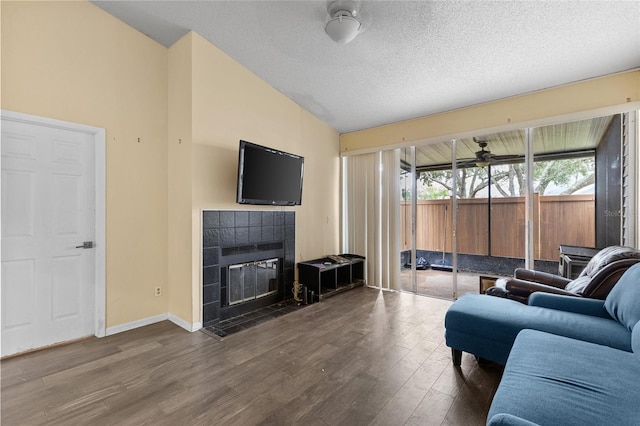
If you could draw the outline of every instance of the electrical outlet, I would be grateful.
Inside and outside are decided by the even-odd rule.
[[[156,287],[155,290],[155,296],[161,296],[161,287]]]

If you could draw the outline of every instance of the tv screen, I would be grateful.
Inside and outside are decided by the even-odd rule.
[[[241,204],[274,205],[301,205],[302,187],[304,164],[303,157],[241,140],[239,147],[238,182],[237,187],[237,202]]]

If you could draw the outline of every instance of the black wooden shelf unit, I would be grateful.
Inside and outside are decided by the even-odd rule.
[[[326,257],[298,263],[298,279],[299,283],[314,292],[316,301],[320,301],[327,297],[352,289],[357,286],[361,286],[365,284],[365,258],[359,255],[347,254],[340,254],[339,257],[345,260],[343,264],[334,259],[336,258]]]

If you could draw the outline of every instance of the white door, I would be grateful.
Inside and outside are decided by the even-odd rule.
[[[1,151],[2,159],[1,193],[2,249],[1,317],[2,339],[1,352],[3,356],[95,334],[95,248],[85,248],[82,244],[93,245],[95,241],[95,138],[90,133],[3,119]]]

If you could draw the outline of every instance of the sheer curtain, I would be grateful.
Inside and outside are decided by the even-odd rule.
[[[343,160],[343,251],[366,256],[367,272],[367,284],[385,289],[400,289],[400,238],[399,225],[400,211],[400,149],[375,153],[349,156]]]

